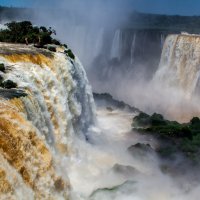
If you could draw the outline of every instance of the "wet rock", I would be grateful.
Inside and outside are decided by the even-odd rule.
[[[17,84],[11,80],[7,80],[3,82],[2,85],[3,87],[7,89],[16,88],[17,86]]]
[[[4,98],[5,99],[10,99],[23,97],[27,96],[27,93],[26,92],[22,90],[12,89],[6,89],[0,88],[0,97]]]
[[[151,153],[155,153],[155,152],[149,144],[146,144],[138,143],[134,145],[133,145],[128,148],[128,151],[133,155],[145,156],[147,154]]]
[[[131,166],[127,166],[118,164],[115,164],[112,169],[113,169],[114,172],[120,174],[124,175],[125,176],[129,176],[129,177],[139,173],[139,171],[135,169],[135,168]]]
[[[114,110],[112,107],[106,107],[107,110],[111,112]]]
[[[49,51],[56,52],[56,46],[51,45],[47,45],[47,48]]]
[[[57,191],[63,191],[65,188],[65,183],[61,177],[60,177],[55,181],[54,185]]]
[[[1,86],[4,79],[0,74],[0,84]]]
[[[0,71],[4,73],[5,73],[5,69],[6,71],[5,66],[3,63],[2,63],[0,63]]]
[[[62,45],[67,49],[68,49],[68,46],[65,44]]]

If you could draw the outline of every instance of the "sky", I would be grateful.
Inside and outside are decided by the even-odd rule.
[[[0,5],[3,6],[9,6],[10,8],[10,6],[25,7],[31,7],[32,5],[32,1],[30,0],[0,0]]]
[[[120,0],[123,4],[127,5],[134,10],[136,10],[142,12],[156,13],[163,14],[169,14],[190,15],[200,15],[200,0]],[[68,1],[72,2],[73,1],[78,1],[76,0],[0,0],[0,5],[7,6],[28,7],[33,7],[37,5],[37,6],[43,4],[44,7],[45,3],[47,3],[46,5],[54,7],[58,4],[58,2],[64,1]],[[100,1],[104,1],[109,2],[109,1],[113,2],[114,5],[115,1],[116,0],[91,0],[91,2]],[[84,1],[89,1],[87,0],[77,0],[80,2],[84,3]]]

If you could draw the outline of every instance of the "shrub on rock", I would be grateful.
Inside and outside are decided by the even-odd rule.
[[[56,47],[51,45],[48,45],[47,48],[49,51],[56,52]]]
[[[147,127],[151,125],[151,123],[150,116],[148,114],[141,112],[138,116],[134,117],[133,121],[132,126],[137,128],[140,127]]]
[[[60,41],[55,39],[52,39],[51,43],[52,41],[52,44],[58,45],[61,45]]]
[[[69,50],[65,50],[64,53],[68,54],[66,55],[73,59],[75,59],[75,56],[71,50],[72,49],[67,49]]]
[[[65,44],[62,45],[67,49],[68,49],[68,46]]]

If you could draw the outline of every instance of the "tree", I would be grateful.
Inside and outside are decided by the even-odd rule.
[[[7,28],[8,29],[0,30],[0,41],[2,42],[21,43],[27,43],[25,44],[32,43],[42,46],[46,44],[58,43],[60,42],[56,40],[51,37],[53,34],[56,35],[56,31],[50,27],[47,29],[46,27],[42,26],[41,27],[33,26],[31,22],[29,21],[27,21],[17,22],[14,21],[6,24]]]

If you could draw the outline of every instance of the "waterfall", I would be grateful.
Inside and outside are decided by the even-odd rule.
[[[165,35],[163,34],[161,34],[160,39],[160,44],[162,50],[165,40]]]
[[[95,43],[94,47],[93,58],[94,58],[101,54],[102,52],[103,43],[104,41],[103,42],[104,36],[104,30],[105,32],[104,28],[100,28],[97,32],[97,38],[96,36],[94,43],[95,41],[94,45]]]
[[[166,117],[183,122],[189,121],[193,116],[200,116],[199,97],[199,93],[200,67],[200,61],[199,57],[200,47],[200,36],[198,35],[181,34],[177,35],[177,34],[167,36],[164,44],[160,62],[158,69],[154,75],[153,79],[151,83],[149,83],[150,87],[159,98],[154,100],[155,107],[154,110],[158,108],[160,113],[163,113]]]
[[[120,60],[121,54],[121,46],[122,38],[122,34],[121,30],[116,30],[114,36],[111,48],[110,59],[118,58],[116,59]]]
[[[136,38],[137,36],[135,32],[134,34],[131,47],[131,65],[134,64],[134,58],[135,50]]]
[[[186,96],[191,97],[194,93],[196,89],[198,80],[199,80],[200,66],[199,56],[200,48],[200,36],[194,35],[190,35],[182,34],[180,35],[169,35],[166,40],[164,45],[160,63],[159,68],[155,75],[154,79],[162,80],[162,83],[168,87],[177,88],[185,92]]]
[[[83,67],[77,57],[73,60],[64,53],[64,47],[57,47],[57,52],[55,53],[45,50],[37,49],[30,46],[7,44],[2,43],[0,53],[0,63],[4,64],[6,71],[0,73],[4,80],[11,80],[17,84],[18,89],[1,89],[0,110],[0,147],[1,151],[0,156],[0,173],[4,175],[1,183],[8,186],[5,192],[0,185],[0,194],[4,195],[6,199],[68,199],[69,191],[69,183],[67,175],[67,165],[62,165],[74,151],[73,148],[74,137],[89,139],[89,137],[86,133],[88,129],[95,121],[95,111],[91,88],[89,84]]]

